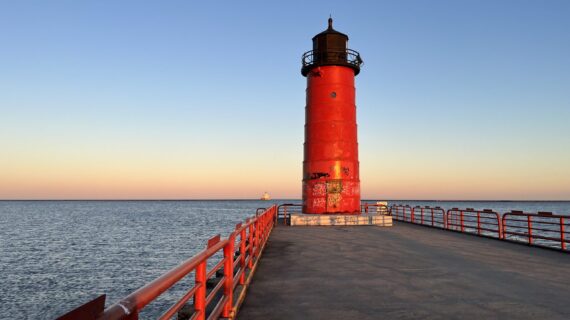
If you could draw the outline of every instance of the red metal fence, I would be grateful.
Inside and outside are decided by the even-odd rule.
[[[361,212],[365,214],[373,213],[374,214],[388,214],[389,210],[388,206],[384,204],[372,203],[363,203],[361,206]]]
[[[277,224],[279,219],[281,218],[283,220],[283,224],[286,225],[290,222],[290,214],[293,212],[294,208],[300,209],[296,212],[301,212],[302,205],[301,204],[297,204],[285,203],[286,204],[282,204],[277,207],[277,213],[275,216],[275,223]]]
[[[570,250],[570,216],[556,215],[549,212],[527,213],[520,211],[514,211],[501,215],[497,212],[490,209],[476,210],[472,208],[461,209],[453,208],[446,211],[440,207],[419,206],[413,207],[397,204],[389,207],[389,212],[395,220],[460,232],[467,233],[504,240],[565,251]]]
[[[549,247],[555,247],[566,251],[570,242],[570,226],[570,216],[555,215],[549,212],[540,212],[536,214],[532,213],[525,213],[521,211],[512,211],[503,215],[502,220],[502,230],[505,240],[521,242],[526,242],[530,245]]]
[[[396,220],[413,223],[412,218],[412,216],[413,208],[407,205],[392,205],[390,211],[391,214],[395,220]]]
[[[478,210],[472,208],[462,209],[454,208],[447,211],[446,215],[447,229],[467,233],[473,233],[482,236],[501,238],[501,220],[499,214],[490,209]]]
[[[158,319],[170,319],[186,306],[189,300],[193,299],[189,319],[203,319],[234,318],[238,308],[243,300],[245,293],[257,264],[258,259],[275,224],[275,219],[277,215],[277,207],[273,206],[267,209],[259,210],[254,217],[236,225],[235,230],[224,240],[218,235],[209,240],[205,249],[175,268],[146,285],[142,287],[103,311],[105,295],[100,297],[72,311],[57,319],[64,320],[76,319],[91,320],[137,320],[142,309],[172,287],[188,276],[194,275],[194,283],[178,301],[165,311]],[[209,259],[214,259],[215,266],[207,270]],[[213,284],[213,288],[208,290],[207,282]]]
[[[412,223],[419,224],[445,229],[447,225],[446,221],[446,217],[445,210],[440,207],[433,207],[427,206],[423,207],[417,206],[412,209]]]

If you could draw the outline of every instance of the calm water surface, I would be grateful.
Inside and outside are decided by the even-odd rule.
[[[218,233],[226,235],[234,228],[235,224],[254,214],[256,208],[268,206],[268,202],[256,201],[0,201],[0,318],[31,319],[51,319],[105,292],[108,304],[113,302],[152,280],[202,249],[207,239]],[[570,214],[570,202],[468,202],[392,201],[403,204],[484,209],[488,208],[504,212],[513,209],[531,212],[550,211],[561,214]],[[179,296],[182,289],[175,288],[145,312],[143,318],[155,316],[164,303]]]

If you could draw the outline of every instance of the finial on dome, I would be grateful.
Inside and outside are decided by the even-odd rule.
[[[328,29],[333,29],[333,22],[332,15],[329,15],[328,24]]]

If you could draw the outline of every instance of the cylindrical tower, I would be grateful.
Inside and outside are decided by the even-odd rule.
[[[359,73],[362,60],[358,52],[347,48],[348,36],[333,29],[330,17],[327,30],[313,37],[313,50],[303,53],[301,74],[307,78],[306,101],[306,115],[303,172],[303,212],[311,214],[341,213],[348,214],[356,214],[360,212],[360,189],[356,113],[354,78]]]

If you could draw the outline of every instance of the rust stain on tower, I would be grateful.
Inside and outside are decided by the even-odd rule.
[[[328,29],[313,37],[313,49],[303,54],[301,74],[307,78],[305,135],[303,173],[303,212],[313,214],[339,213],[356,214],[360,212],[360,189],[357,132],[354,77],[359,73],[362,62],[359,53],[347,48],[348,36],[333,29],[331,17],[328,19]]]

